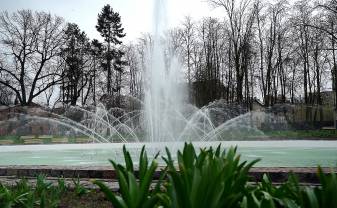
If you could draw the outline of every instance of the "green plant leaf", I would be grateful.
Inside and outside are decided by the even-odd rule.
[[[128,208],[128,207],[122,199],[114,194],[105,184],[100,181],[96,180],[94,180],[93,183],[98,186],[99,186],[102,192],[104,193],[108,200],[112,203],[115,208]]]

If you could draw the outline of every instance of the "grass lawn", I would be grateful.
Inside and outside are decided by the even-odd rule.
[[[328,129],[330,130],[297,130],[277,131],[268,131],[264,132],[266,136],[273,138],[281,138],[300,139],[311,139],[315,138],[320,139],[337,139],[337,130],[332,130]]]
[[[15,136],[9,135],[7,136],[0,136],[0,145],[10,145],[31,144],[52,144],[75,143],[87,143],[91,141],[91,139],[87,137],[74,137],[54,136],[48,136],[44,135],[38,136],[40,135],[22,136]]]
[[[13,136],[9,135],[7,136],[0,136],[0,145],[7,145],[30,144],[61,144],[68,143],[72,144],[79,143],[87,143],[91,141],[88,137],[75,137],[53,136],[44,135],[38,136],[39,135],[27,136]],[[273,131],[264,131],[265,136],[260,138],[264,140],[273,139],[328,139],[330,140],[337,139],[337,130],[330,129],[322,130],[295,130]],[[221,137],[229,140],[237,140],[236,136],[226,137],[229,135],[225,135]],[[248,140],[259,140],[259,137],[253,137],[253,139],[248,136],[246,137],[251,139]]]

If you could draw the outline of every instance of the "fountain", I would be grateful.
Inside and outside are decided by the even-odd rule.
[[[260,112],[248,112],[245,107],[237,104],[228,104],[223,100],[215,101],[200,109],[192,105],[187,103],[187,89],[185,89],[183,74],[178,58],[173,55],[166,52],[168,42],[163,39],[164,34],[167,29],[166,4],[167,0],[154,0],[154,11],[153,44],[148,48],[147,59],[147,67],[145,71],[143,87],[145,96],[144,101],[139,100],[136,98],[129,98],[142,108],[132,111],[121,108],[106,109],[104,105],[100,104],[88,108],[84,108],[69,106],[63,114],[57,114],[46,111],[43,113],[34,112],[25,114],[21,114],[14,118],[14,121],[8,120],[7,123],[15,123],[15,119],[20,121],[20,129],[28,129],[38,123],[48,123],[52,126],[48,134],[53,135],[67,136],[72,135],[84,135],[91,138],[93,143],[108,142],[121,142],[125,143],[130,142],[173,142],[196,141],[237,140],[260,138],[265,136],[256,124],[256,120],[259,116]],[[270,115],[265,114],[261,117],[267,117]],[[42,108],[37,110],[41,112]]]
[[[85,136],[91,139],[92,144],[65,144],[43,145],[0,146],[1,165],[108,165],[107,159],[111,158],[120,161],[122,145],[126,144],[133,154],[137,156],[142,144],[155,152],[163,150],[164,146],[169,146],[173,151],[182,147],[184,141],[193,141],[197,147],[216,146],[220,143],[225,147],[238,145],[240,151],[247,160],[255,159],[261,157],[266,159],[258,165],[267,166],[315,166],[319,164],[326,166],[335,166],[337,162],[337,143],[332,141],[254,141],[262,138],[267,139],[261,129],[266,128],[273,120],[282,121],[285,127],[287,125],[284,118],[264,111],[247,111],[246,107],[234,103],[230,104],[222,100],[215,101],[200,109],[186,102],[186,93],[181,76],[181,67],[177,58],[165,52],[165,42],[162,38],[166,24],[166,0],[154,0],[154,33],[153,45],[148,50],[148,68],[146,69],[144,86],[145,92],[144,102],[135,98],[129,98],[142,108],[133,111],[120,108],[107,109],[101,104],[85,108],[69,106],[63,114],[34,109],[29,113],[17,113],[9,120],[0,122],[0,126],[12,126],[14,131],[23,131],[42,124],[48,124],[48,134],[65,137],[74,136]]]
[[[165,53],[166,44],[161,38],[167,29],[166,6],[166,0],[158,0],[154,2],[154,18],[153,47],[151,51],[149,51],[149,61],[145,76],[146,81],[144,86],[145,92],[145,104],[144,108],[145,112],[145,119],[148,141],[154,142],[159,141],[176,141],[180,138],[178,133],[182,131],[181,127],[186,125],[187,121],[186,122],[182,111],[184,99],[186,95],[183,88],[183,78],[179,75],[183,74],[177,58],[170,54]]]

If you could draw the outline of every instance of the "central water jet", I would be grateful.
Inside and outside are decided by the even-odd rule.
[[[167,19],[166,0],[154,0],[154,14],[153,37],[153,42],[148,51],[148,62],[145,76],[146,78],[144,83],[145,95],[145,122],[147,133],[148,141],[155,142],[172,141],[176,141],[179,135],[183,121],[182,110],[182,106],[185,95],[182,83],[181,70],[179,62],[176,57],[167,50],[167,40],[164,39],[164,34],[167,29]]]

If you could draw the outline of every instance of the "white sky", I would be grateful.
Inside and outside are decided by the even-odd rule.
[[[28,9],[41,11],[47,11],[60,16],[64,17],[67,22],[72,22],[78,24],[82,30],[86,32],[90,38],[99,38],[99,35],[95,28],[97,21],[97,16],[105,4],[110,4],[114,10],[120,13],[123,25],[127,34],[125,41],[130,41],[140,37],[141,33],[152,31],[153,15],[153,5],[155,0],[0,0],[0,10],[15,11],[21,9]],[[214,9],[208,4],[206,0],[167,0],[167,16],[169,27],[176,26],[183,20],[184,16],[188,15],[192,16],[195,20],[208,16],[215,16],[222,17],[222,9]]]

